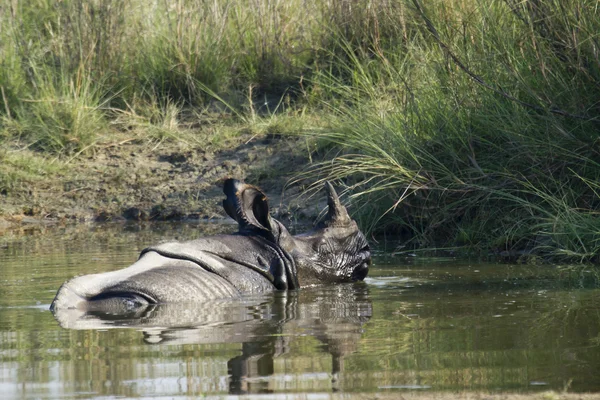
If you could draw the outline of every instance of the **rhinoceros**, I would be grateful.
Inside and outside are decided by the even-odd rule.
[[[179,302],[198,302],[282,290],[294,290],[305,286],[362,280],[366,277],[371,260],[369,245],[365,237],[340,201],[332,185],[326,181],[328,209],[327,216],[313,231],[292,236],[282,223],[270,216],[267,197],[259,188],[234,179],[227,179],[223,188],[226,198],[222,203],[226,213],[238,223],[238,232],[228,235],[211,236],[190,241],[164,243],[144,249],[136,262],[121,270],[77,277],[67,281],[59,289],[50,307],[54,311],[65,308],[116,313],[125,312],[152,304]]]

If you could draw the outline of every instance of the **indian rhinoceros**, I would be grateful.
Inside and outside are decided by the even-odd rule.
[[[327,182],[325,188],[328,198],[328,212],[326,218],[312,231],[298,235],[291,235],[283,224],[270,216],[267,198],[260,188],[229,178],[224,184],[225,199],[223,205],[225,212],[239,224],[238,233],[213,236],[185,242],[172,242],[146,248],[135,263],[121,270],[77,277],[65,282],[59,289],[51,305],[51,309],[72,308],[83,310],[102,310],[115,313],[126,312],[150,304],[177,302],[200,302],[214,299],[236,297],[246,294],[264,293],[276,290],[291,290],[313,285],[363,280],[367,274],[371,259],[368,241],[350,217],[331,184]]]

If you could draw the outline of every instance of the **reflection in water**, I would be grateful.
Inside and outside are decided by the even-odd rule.
[[[55,316],[63,328],[82,330],[126,328],[141,330],[145,343],[171,345],[241,343],[241,354],[231,358],[227,363],[229,378],[229,392],[233,394],[270,392],[270,377],[275,373],[275,359],[288,354],[294,332],[302,331],[320,341],[323,351],[331,355],[331,369],[332,387],[335,388],[339,372],[343,370],[344,356],[355,351],[362,332],[362,328],[372,315],[372,307],[369,299],[367,286],[361,282],[277,293],[234,300],[230,299],[203,303],[187,303],[152,305],[128,314],[112,314],[95,311],[85,312],[73,309],[59,309]]]
[[[76,275],[119,269],[131,264],[146,245],[171,240],[187,240],[203,236],[202,225],[166,225],[58,228],[34,235],[0,239],[0,398],[191,397],[237,393],[289,393],[322,395],[336,391],[348,394],[381,392],[406,397],[406,391],[427,392],[500,391],[523,392],[553,390],[600,391],[600,294],[597,271],[583,268],[570,270],[549,266],[503,265],[450,260],[406,260],[380,255],[364,284],[324,287],[204,304],[174,304],[148,307],[140,313],[124,316],[65,311],[53,316],[47,309],[57,289],[66,279]],[[221,225],[208,227],[213,230],[235,229]]]

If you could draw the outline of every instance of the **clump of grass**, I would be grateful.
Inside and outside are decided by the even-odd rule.
[[[326,105],[332,115],[332,130],[318,135],[341,150],[332,161],[319,165],[313,172],[324,178],[345,181],[355,201],[359,217],[373,231],[395,230],[412,238],[412,247],[458,247],[481,251],[534,250],[549,256],[560,256],[580,260],[597,260],[600,255],[600,200],[596,183],[600,180],[600,155],[597,147],[600,68],[597,58],[598,11],[590,1],[582,0],[568,4],[549,1],[537,7],[531,3],[493,2],[437,2],[426,7],[413,0],[410,18],[395,16],[410,21],[406,36],[385,44],[370,42],[371,54],[359,53],[351,42],[341,42],[347,53],[340,61],[343,73],[322,72],[317,84],[330,96]]]
[[[176,140],[182,137],[182,132],[185,130],[180,121],[183,113],[182,106],[172,101],[168,98],[164,99],[157,96],[153,96],[148,99],[138,99],[125,110],[113,109],[112,112],[116,115],[111,124],[122,131],[128,131],[135,137],[142,140],[146,140],[151,143],[161,143],[166,140]]]
[[[28,146],[40,151],[71,156],[89,150],[104,131],[105,119],[102,108],[109,97],[101,75],[90,66],[101,60],[99,52],[84,20],[80,17],[86,13],[74,6],[63,3],[54,6],[51,2],[34,1],[30,2],[13,2],[2,6],[0,20],[4,28],[1,33],[0,56],[3,72],[0,76],[2,91],[4,136],[10,138],[15,131]]]
[[[27,105],[21,113],[22,133],[29,138],[33,147],[47,152],[72,154],[86,151],[92,147],[106,128],[106,123],[102,109],[101,95],[96,93],[89,76],[82,75],[73,80],[66,78],[57,82],[52,77],[46,76],[37,80],[38,86],[36,97],[26,100]]]

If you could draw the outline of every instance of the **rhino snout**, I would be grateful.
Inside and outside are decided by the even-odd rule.
[[[369,269],[368,263],[364,262],[355,267],[355,268],[352,273],[351,277],[352,281],[362,281],[367,276],[368,272],[368,267]]]
[[[367,276],[369,267],[371,263],[371,259],[370,252],[367,245],[359,254],[360,261],[357,266],[353,269],[351,276],[352,281],[362,281]]]

